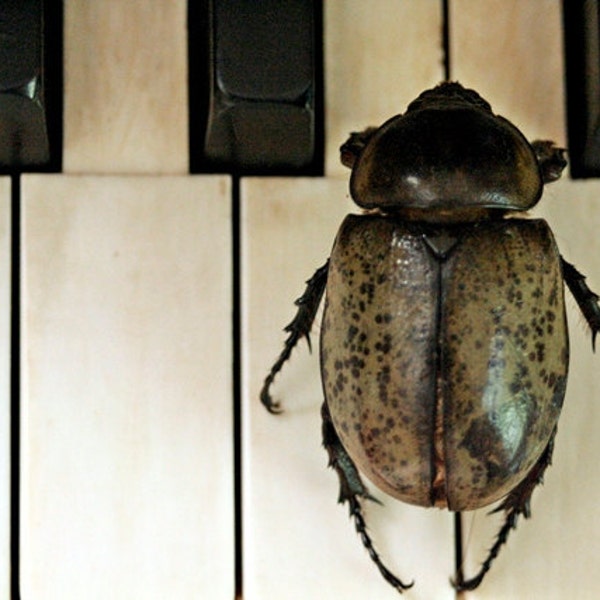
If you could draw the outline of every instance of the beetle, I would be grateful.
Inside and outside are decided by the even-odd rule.
[[[588,288],[584,276],[561,256],[546,221],[514,215],[531,209],[541,198],[543,185],[558,179],[566,165],[565,151],[549,141],[528,141],[514,125],[494,112],[482,96],[456,82],[445,82],[419,95],[401,115],[352,135],[340,148],[342,163],[351,169],[350,194],[363,213],[346,217],[336,237],[329,260],[308,280],[282,351],[267,376],[259,398],[270,413],[282,411],[269,388],[300,339],[307,338],[324,294],[325,300],[320,339],[320,364],[325,400],[321,408],[323,443],[340,483],[339,501],[347,504],[363,544],[384,578],[400,592],[412,586],[391,573],[380,558],[366,529],[361,500],[372,499],[360,473],[385,492],[402,501],[426,507],[437,506],[457,512],[481,508],[497,501],[505,519],[480,570],[467,580],[459,569],[452,582],[459,591],[478,587],[520,516],[530,516],[530,498],[550,462],[567,380],[569,347],[564,301],[564,283],[569,288],[591,329],[593,349],[600,326],[599,297]]]

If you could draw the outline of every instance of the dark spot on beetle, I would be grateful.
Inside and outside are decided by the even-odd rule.
[[[378,389],[378,396],[381,403],[385,406],[387,406],[389,402],[389,396],[387,386],[380,386]]]
[[[542,297],[542,291],[540,287],[537,287],[532,291],[531,295],[533,298],[538,299]]]
[[[488,370],[503,370],[506,366],[506,359],[501,356],[494,355],[489,358],[488,363]]]
[[[386,428],[389,430],[393,429],[395,427],[395,423],[396,424],[394,419],[390,417],[389,416],[386,420]]]
[[[514,381],[510,383],[509,390],[511,394],[516,395],[522,388],[521,384],[517,381]]]
[[[365,261],[361,263],[361,271],[363,275],[369,275],[371,272],[371,265],[369,262]]]
[[[341,372],[337,376],[336,380],[335,387],[339,392],[343,391],[347,382],[348,381],[346,376]]]
[[[370,283],[362,283],[359,289],[360,294],[368,296],[367,297],[368,302],[371,302],[374,296],[375,288],[374,284]]]
[[[347,339],[350,343],[354,338],[357,334],[358,334],[359,330],[356,326],[352,325],[351,324],[348,328],[347,333]]]
[[[392,345],[392,339],[390,334],[384,334],[382,342],[375,342],[375,349],[379,352],[383,354],[387,354],[390,352]]]
[[[536,358],[538,362],[543,362],[545,358],[545,345],[539,342],[535,344],[536,352]]]
[[[504,305],[499,307],[494,307],[492,310],[492,320],[494,325],[499,325],[501,321],[506,309]]]
[[[519,363],[517,367],[517,372],[518,376],[523,377],[527,377],[529,374],[529,367],[524,363]]]
[[[335,361],[334,366],[335,370],[339,370],[343,368],[343,364],[341,360],[339,360],[339,359]]]
[[[377,280],[377,284],[380,285],[386,282],[388,278],[386,274],[382,273],[378,276]]]
[[[360,320],[360,316],[357,312],[353,312],[351,315],[351,319],[355,321],[359,321]]]
[[[358,304],[359,311],[364,313],[366,309],[366,306],[364,301],[362,300],[360,300]]]

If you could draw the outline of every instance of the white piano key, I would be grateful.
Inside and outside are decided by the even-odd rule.
[[[64,9],[65,21],[64,172],[76,173],[185,173],[188,169],[188,141],[187,50],[186,2],[182,0],[166,2],[159,0],[106,0],[102,2],[67,0]]]
[[[495,112],[504,116],[521,128],[527,137],[552,139],[561,144],[565,143],[561,3],[555,0],[487,0],[480,2],[469,0],[453,0],[450,4],[450,53],[451,77],[468,87],[473,87],[491,103]]]
[[[229,180],[223,177],[148,177],[26,176],[23,181],[22,460],[21,586],[24,598],[99,599],[232,598],[234,569],[231,344],[231,264]]]

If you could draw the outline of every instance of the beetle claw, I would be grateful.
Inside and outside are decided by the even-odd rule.
[[[483,573],[468,580],[460,578],[450,578],[450,582],[452,586],[457,592],[468,591],[472,591],[476,589],[480,584],[483,579]]]
[[[283,410],[279,402],[273,401],[273,400],[268,390],[269,386],[265,384],[261,392],[260,397],[261,402],[265,407],[269,413],[274,414],[280,414]]]

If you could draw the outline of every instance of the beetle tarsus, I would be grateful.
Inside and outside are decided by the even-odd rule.
[[[555,428],[544,451],[527,476],[515,489],[511,491],[493,512],[505,511],[505,521],[498,533],[496,539],[478,573],[472,578],[464,579],[463,574],[459,571],[451,582],[457,591],[472,591],[478,587],[505,543],[506,543],[511,530],[516,528],[519,516],[522,515],[526,518],[531,517],[530,502],[533,491],[542,481],[545,470],[550,465],[556,431]]]
[[[354,463],[343,446],[334,428],[327,404],[323,403],[321,412],[323,421],[322,429],[323,437],[323,444],[329,455],[329,466],[333,468],[338,475],[340,484],[339,503],[348,503],[350,515],[354,522],[356,530],[371,559],[375,564],[386,581],[401,593],[415,583],[406,584],[396,577],[382,562],[367,531],[359,497],[381,504],[376,498],[372,496],[364,484]]]
[[[600,306],[599,301],[600,297],[589,288],[586,283],[586,277],[581,273],[571,264],[561,257],[561,261],[564,279],[571,293],[575,299],[587,322],[591,330],[592,336],[592,347],[595,352],[595,344],[596,336],[600,331]]]
[[[407,584],[403,582],[399,579],[384,565],[374,547],[372,540],[368,534],[360,503],[356,496],[348,497],[349,512],[355,523],[355,528],[361,539],[363,545],[366,549],[371,559],[375,564],[383,577],[389,584],[401,593],[414,585],[414,581]]]
[[[302,296],[295,301],[298,310],[294,318],[284,329],[289,335],[284,344],[284,348],[265,379],[260,394],[260,401],[270,413],[275,414],[282,412],[279,402],[274,401],[270,393],[270,389],[275,377],[289,358],[293,349],[301,338],[305,337],[310,350],[311,349],[310,330],[314,321],[320,302],[324,292],[327,279],[328,262],[321,266],[307,282],[307,286]]]

